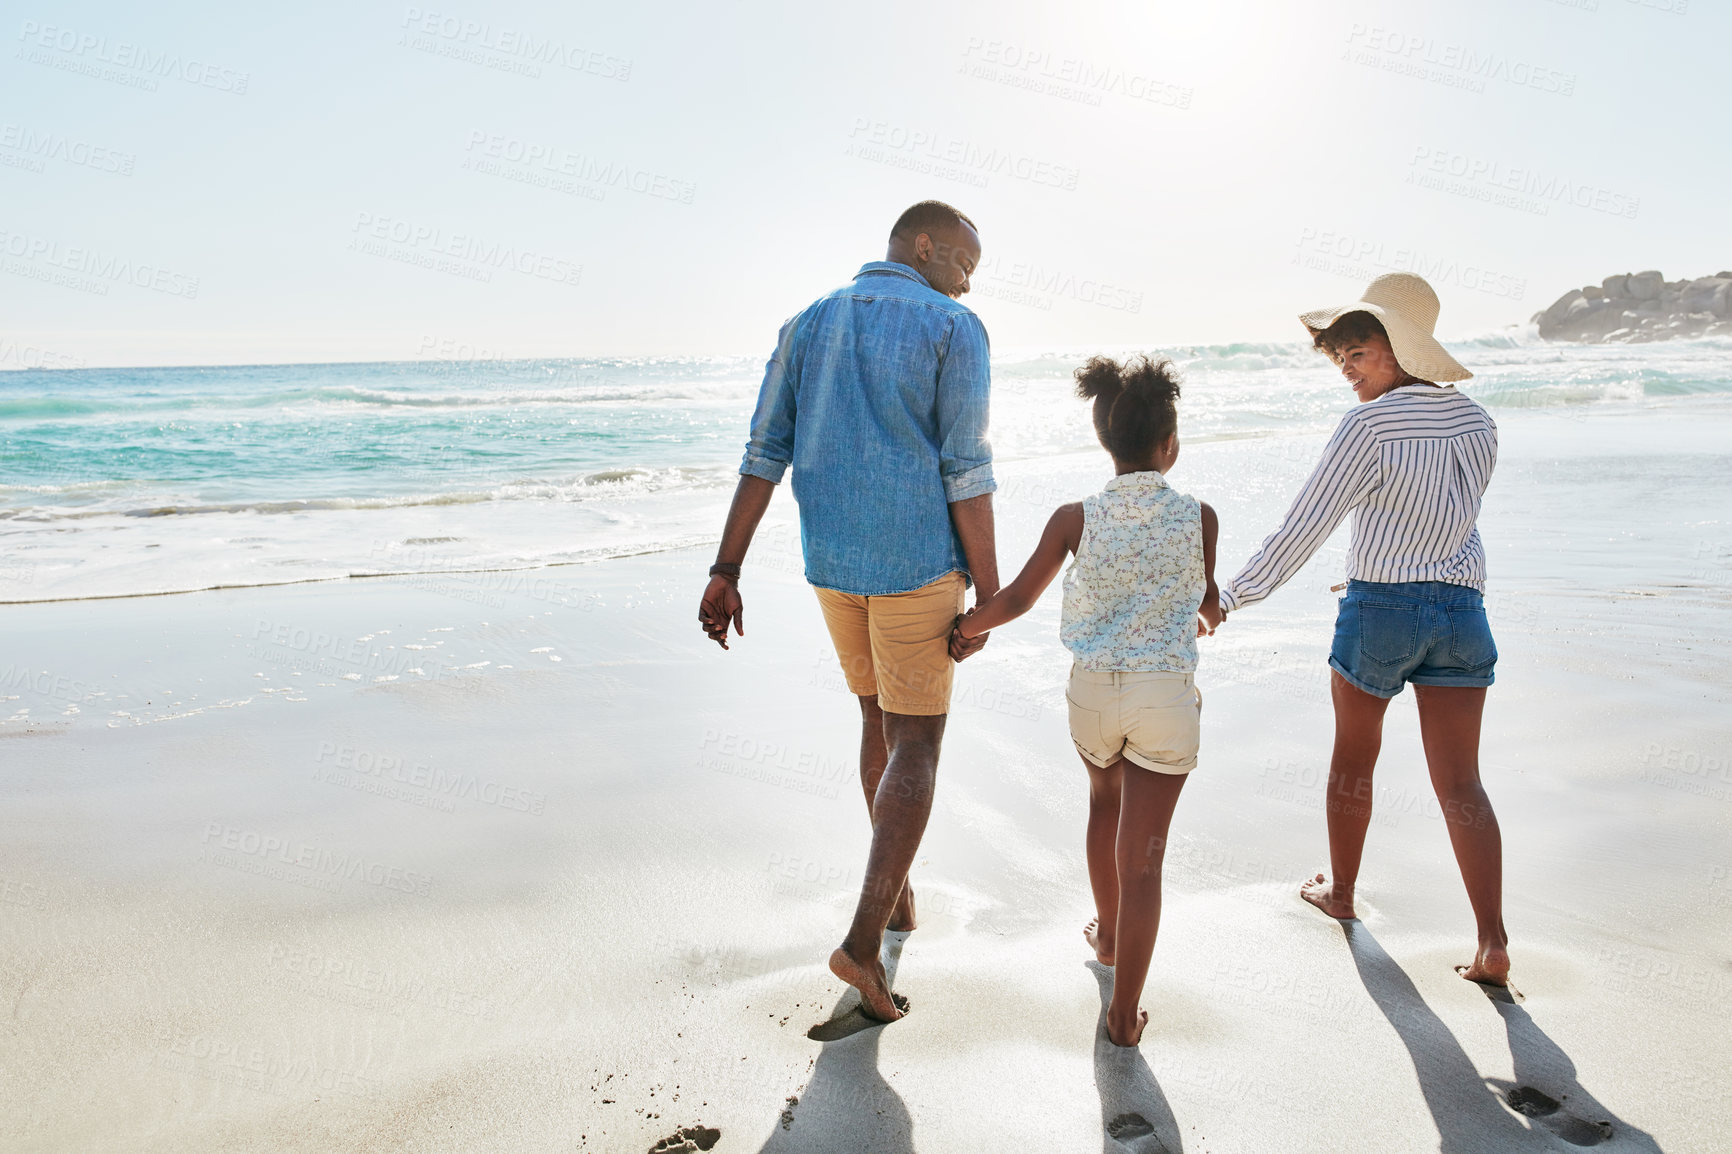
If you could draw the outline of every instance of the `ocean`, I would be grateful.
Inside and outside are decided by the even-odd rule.
[[[701,543],[718,535],[763,369],[760,357],[538,360],[429,360],[391,363],[127,369],[27,370],[0,375],[0,603],[133,595],[398,573],[516,573]],[[1553,346],[1527,328],[1450,343],[1477,376],[1462,387],[1500,418],[1529,413],[1596,423],[1655,408],[1724,407],[1732,396],[1732,343],[1722,338],[1628,346]],[[1310,452],[1354,400],[1330,364],[1296,342],[1165,348],[1184,376],[1180,434],[1190,444],[1253,438]],[[1020,463],[1098,450],[1085,406],[1070,396],[1070,372],[1088,353],[1010,352],[995,356],[992,437],[1002,479]],[[784,531],[793,510],[777,502]]]

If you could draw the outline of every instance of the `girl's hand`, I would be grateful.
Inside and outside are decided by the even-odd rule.
[[[949,654],[953,661],[960,662],[984,647],[989,634],[982,634],[972,637],[965,636],[961,628],[962,622],[977,611],[979,605],[964,614],[958,616],[955,620],[949,640]]]
[[[1218,599],[1206,599],[1200,607],[1198,613],[1198,636],[1213,635],[1218,627],[1225,622],[1226,613],[1221,609]]]

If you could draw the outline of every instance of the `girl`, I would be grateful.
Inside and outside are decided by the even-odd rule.
[[[1198,762],[1200,699],[1192,679],[1197,665],[1196,637],[1219,624],[1220,612],[1213,571],[1218,524],[1212,508],[1169,487],[1165,476],[1179,456],[1176,409],[1180,386],[1170,362],[1134,358],[1124,364],[1097,356],[1075,372],[1078,396],[1092,401],[1096,433],[1113,460],[1116,475],[1100,493],[1054,512],[1033,554],[1016,580],[957,622],[960,639],[972,639],[1027,612],[1058,573],[1068,553],[1076,556],[1064,578],[1061,640],[1075,657],[1067,690],[1071,735],[1089,774],[1091,799],[1085,851],[1098,916],[1083,932],[1102,964],[1115,967],[1114,991],[1107,1015],[1108,1038],[1119,1046],[1136,1046],[1149,1017],[1139,1006],[1160,916],[1161,872],[1170,818],[1187,774]]]

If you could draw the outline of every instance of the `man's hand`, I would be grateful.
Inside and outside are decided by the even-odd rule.
[[[954,623],[949,642],[949,655],[954,662],[960,662],[983,649],[990,634],[981,634],[972,638],[963,637],[960,629],[961,623],[966,616],[972,615],[975,610],[970,610],[968,614],[959,615]]]
[[[718,574],[710,579],[700,604],[699,621],[707,636],[718,643],[725,650],[729,648],[727,638],[730,621],[739,635],[743,636],[743,605],[736,581]]]
[[[1218,600],[1206,600],[1199,609],[1197,629],[1198,636],[1213,635],[1220,626],[1225,621],[1226,613],[1220,606]]]

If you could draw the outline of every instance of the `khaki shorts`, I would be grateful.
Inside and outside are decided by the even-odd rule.
[[[814,587],[850,691],[859,696],[876,696],[883,711],[907,715],[940,715],[948,713],[954,667],[948,652],[949,637],[955,618],[963,609],[966,580],[961,572],[952,572],[921,588],[906,593],[866,596]]]
[[[1191,674],[1176,672],[1094,672],[1074,665],[1066,692],[1072,741],[1085,760],[1103,768],[1121,757],[1145,769],[1168,774],[1186,774],[1196,766],[1199,746],[1201,698]]]

